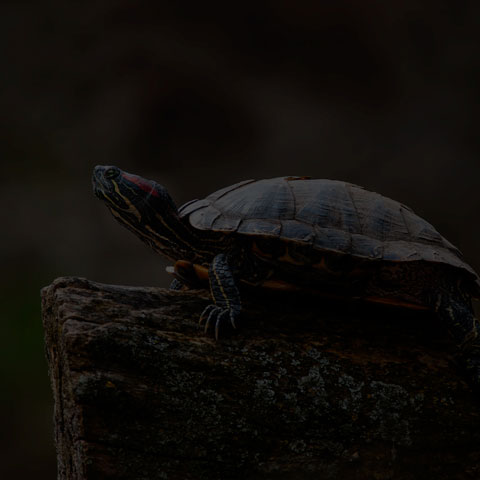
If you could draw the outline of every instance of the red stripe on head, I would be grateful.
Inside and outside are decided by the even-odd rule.
[[[143,190],[146,193],[154,196],[159,197],[159,195],[155,188],[153,183],[138,176],[125,173],[122,173],[123,178],[124,178],[128,181],[133,183]]]

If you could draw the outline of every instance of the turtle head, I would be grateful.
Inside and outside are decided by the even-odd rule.
[[[110,209],[114,209],[119,213],[124,212],[128,214],[134,214],[136,212],[142,217],[150,211],[160,214],[167,214],[172,212],[176,212],[176,207],[172,199],[165,188],[154,181],[145,179],[139,176],[128,173],[115,166],[99,166],[94,167],[92,179],[94,192],[96,196],[106,203]]]
[[[103,201],[117,220],[153,248],[171,258],[175,258],[173,253],[180,248],[179,238],[172,238],[171,232],[175,230],[176,224],[180,222],[175,204],[165,188],[157,183],[123,171],[115,166],[96,166],[93,171],[92,180],[95,195]]]

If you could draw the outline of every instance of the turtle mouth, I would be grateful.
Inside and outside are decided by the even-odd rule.
[[[120,169],[118,167],[97,165],[93,170],[92,177],[92,184],[94,193],[97,197],[101,199],[105,199],[106,193],[112,191],[112,181],[119,178],[121,173]]]
[[[103,184],[98,176],[98,174],[94,171],[92,175],[92,185],[93,191],[96,197],[100,199],[104,199],[104,192],[105,190]]]

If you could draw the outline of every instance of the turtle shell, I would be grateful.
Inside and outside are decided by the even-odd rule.
[[[478,285],[479,279],[476,273],[463,259],[460,251],[447,240],[429,223],[417,215],[408,207],[396,201],[353,184],[327,179],[312,179],[304,177],[282,177],[262,180],[247,180],[217,191],[204,199],[191,201],[180,208],[180,217],[188,217],[192,226],[198,229],[235,233],[240,235],[277,237],[283,240],[309,244],[315,249],[345,254],[369,259],[399,262],[422,261],[446,264],[470,273]]]

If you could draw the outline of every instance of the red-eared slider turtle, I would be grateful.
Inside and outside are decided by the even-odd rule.
[[[345,182],[304,177],[291,177],[244,181],[218,191],[201,200],[192,200],[178,209],[163,186],[111,166],[98,166],[94,168],[93,181],[95,194],[104,201],[116,219],[155,250],[176,262],[172,271],[176,276],[171,288],[178,288],[184,283],[191,284],[203,277],[208,278],[214,303],[208,306],[201,315],[201,322],[205,321],[205,330],[214,324],[216,337],[222,323],[229,322],[235,327],[242,306],[238,287],[240,283],[273,288],[317,290],[331,296],[353,298],[433,310],[448,328],[462,352],[470,378],[480,387],[480,341],[477,335],[477,323],[472,310],[471,297],[478,298],[480,293],[479,277],[463,259],[460,251],[439,234],[434,227],[418,216],[409,208],[391,199]]]

